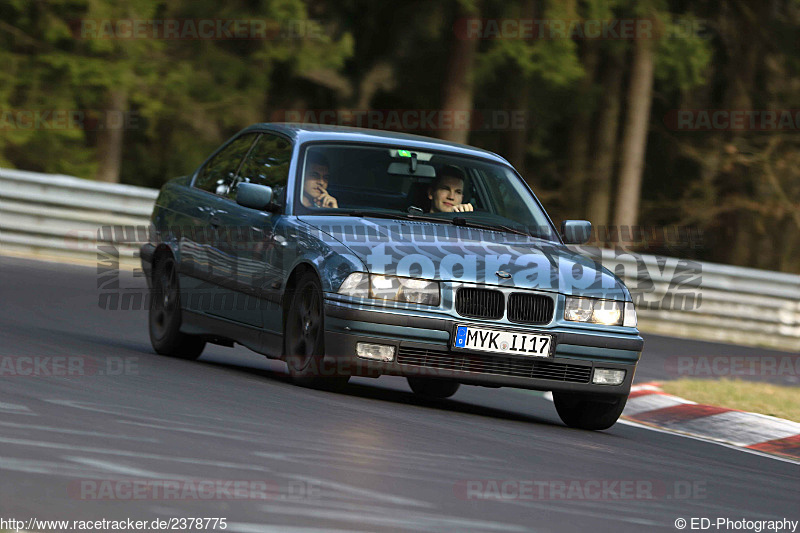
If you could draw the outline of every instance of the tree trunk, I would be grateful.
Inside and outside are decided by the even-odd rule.
[[[108,104],[98,125],[99,129],[97,133],[97,146],[98,168],[94,178],[98,181],[119,183],[122,155],[122,149],[124,129],[126,125],[127,92],[122,89],[113,89],[109,95]]]
[[[595,82],[597,64],[599,56],[598,46],[596,42],[589,40],[584,43],[586,47],[582,63],[586,74],[581,81],[578,91],[577,113],[573,118],[569,138],[567,167],[561,193],[565,208],[565,212],[572,218],[583,218],[585,214],[584,200],[589,163],[589,157],[591,137],[591,121],[595,105],[590,100]]]
[[[628,99],[628,106],[623,136],[619,178],[614,221],[617,226],[635,226],[638,222],[642,175],[647,138],[652,94],[654,63],[654,42],[651,38],[635,40]]]
[[[509,160],[519,173],[533,189],[532,180],[526,175],[525,162],[527,156],[529,123],[528,116],[530,112],[530,91],[531,85],[529,76],[523,76],[517,85],[512,86],[513,96],[509,99],[512,106],[510,113],[521,112],[525,118],[519,130],[510,129],[508,133]],[[518,15],[523,19],[534,19],[536,16],[537,0],[523,0]]]
[[[624,72],[624,66],[620,57],[612,53],[603,75],[602,84],[605,90],[601,99],[598,116],[597,139],[593,164],[587,181],[588,185],[589,195],[587,210],[587,217],[595,226],[604,227],[608,225],[610,219],[613,172],[617,154],[622,85]]]
[[[461,116],[465,113],[472,117],[474,94],[474,60],[477,49],[478,39],[458,38],[452,31],[453,40],[449,58],[446,76],[443,83],[443,99],[441,109],[443,117],[447,117],[454,126],[439,130],[440,139],[467,144],[471,127],[469,123],[465,124],[461,121],[455,121],[451,118]],[[477,12],[469,12],[460,7],[456,18],[479,16]]]
[[[729,45],[727,52],[732,56],[728,68],[726,90],[724,101],[727,109],[753,109],[752,96],[755,92],[757,70],[764,53],[759,39],[742,40],[740,36],[752,24],[767,24],[766,20],[750,19],[734,8],[727,15],[732,18],[724,22],[726,31],[726,40]],[[755,257],[754,246],[760,239],[757,226],[748,212],[735,217],[732,223],[736,230],[736,237],[726,248],[727,254],[723,261],[738,265],[749,265],[756,266],[752,261]],[[751,182],[752,189],[743,185],[725,194],[753,195],[757,202],[760,198],[761,180],[757,179]],[[742,137],[741,133],[734,131],[728,139],[729,144],[736,144],[736,139]],[[748,9],[747,14],[753,14]]]
[[[513,112],[520,111],[525,114],[526,118],[523,122],[520,129],[511,129],[508,133],[509,159],[511,163],[524,178],[532,185],[526,176],[525,167],[525,161],[527,152],[528,126],[527,113],[529,113],[529,81],[527,78],[520,81],[519,85],[516,89],[516,93],[509,100],[513,108],[509,111]]]

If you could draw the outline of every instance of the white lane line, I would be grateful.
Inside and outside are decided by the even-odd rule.
[[[352,533],[354,529],[344,529],[318,528],[284,525],[275,525],[238,522],[229,522],[226,530],[232,533],[324,533]]]
[[[355,514],[348,511],[341,511],[329,509],[310,508],[306,506],[299,506],[291,509],[281,506],[267,505],[260,508],[268,514],[277,514],[316,519],[342,521],[359,525],[368,524],[375,526],[385,526],[426,531],[494,531],[527,532],[532,530],[527,527],[513,524],[469,519],[444,515],[438,515],[399,508],[382,508],[375,511]]]
[[[129,436],[116,434],[95,432],[91,431],[75,430],[57,428],[45,426],[17,423],[0,421],[0,426],[10,427],[24,429],[39,431],[45,431],[66,434],[80,435],[98,438],[120,439],[125,440],[141,442],[149,442],[156,443],[161,442],[159,439]]]
[[[666,428],[679,430],[718,440],[725,441],[738,446],[746,446],[800,434],[800,424],[786,420],[775,419],[771,420],[755,416],[751,413],[738,411],[731,411],[688,420],[680,420],[662,424]]]
[[[242,436],[236,436],[217,431],[212,431],[183,427],[178,427],[141,422],[127,421],[121,420],[117,423],[154,429],[163,430],[193,434],[235,440],[251,442],[264,436],[255,432],[243,431],[237,431],[252,437]]]
[[[32,447],[46,448],[88,453],[96,453],[121,456],[142,459],[150,459],[206,466],[254,471],[273,474],[275,470],[258,465],[189,458],[120,450],[104,448],[88,447],[46,442],[35,440],[0,437],[0,443]]]
[[[123,416],[136,417],[144,417],[150,420],[158,420],[169,423],[186,423],[186,422],[154,418],[153,413],[151,409],[122,406],[118,409],[111,409],[102,407],[98,404],[86,402],[80,402],[71,400],[51,399],[44,399],[43,401],[66,407],[88,411],[114,415],[119,417]],[[218,422],[223,421],[225,419],[187,413],[175,413],[182,417],[201,418]]]
[[[461,460],[472,463],[477,461],[505,463],[505,459],[494,458],[483,455],[448,454],[408,451],[399,451],[383,448],[352,443],[348,443],[345,449],[333,449],[323,446],[319,446],[316,440],[285,437],[281,436],[279,440],[283,443],[296,443],[308,452],[318,451],[326,457],[333,453],[340,455],[349,455],[355,458],[363,458],[365,453],[375,457],[388,458],[398,462],[402,462],[414,465],[419,465],[421,461],[430,461],[436,463],[441,459],[454,460]],[[260,442],[264,435],[258,432],[246,430],[226,429],[229,433],[239,433],[245,436],[252,436],[252,438],[242,437],[236,437],[230,434],[226,434],[188,427],[179,427],[142,422],[128,421],[122,420],[118,423],[155,429],[173,431],[247,441],[251,443],[254,439]],[[294,453],[290,454],[257,452],[254,454],[268,458],[281,459],[301,456]],[[313,458],[318,456],[310,455],[305,455],[304,458]],[[294,449],[298,446],[290,446]]]
[[[677,405],[690,404],[696,403],[673,396],[661,394],[650,394],[634,398],[629,399],[623,412],[623,416],[632,416],[639,413]]]
[[[141,478],[180,480],[188,480],[193,479],[192,477],[162,472],[155,472],[108,461],[76,456],[65,456],[64,459],[91,467],[99,470],[104,473],[117,474]]]
[[[563,513],[569,516],[566,520],[574,519],[576,515],[612,521],[627,523],[631,523],[643,526],[654,527],[663,527],[664,523],[648,519],[621,515],[620,510],[615,506],[620,502],[614,501],[615,509],[609,509],[610,502],[606,501],[593,505],[600,511],[594,511],[585,504],[593,503],[588,501],[581,501],[582,506],[578,507],[575,502],[564,505],[556,503],[552,501],[534,501],[510,500],[504,503],[509,503],[515,505],[540,509],[548,513]],[[652,502],[634,501],[630,502],[636,504],[635,510],[640,510],[639,505],[643,503],[650,503]]]
[[[431,508],[435,507],[432,503],[426,502],[374,491],[373,490],[365,489],[346,484],[313,477],[294,474],[282,474],[283,477],[296,480],[331,488],[340,492],[363,498],[369,501],[375,501],[397,505],[406,505],[424,508]]]
[[[391,461],[396,465],[406,465],[410,467],[425,468],[426,463],[436,467],[442,459],[453,462],[463,462],[473,465],[477,463],[505,463],[506,461],[481,455],[433,454],[389,450],[370,446],[362,446],[354,444],[346,449],[318,446],[314,443],[297,439],[282,439],[281,443],[294,442],[298,443],[292,449],[302,447],[303,453],[289,452],[285,453],[279,452],[254,452],[254,455],[276,459],[328,457],[334,456],[340,460],[362,463],[365,457]]]
[[[88,471],[85,466],[71,465],[67,463],[62,463],[50,461],[23,459],[12,457],[0,457],[0,470],[21,472],[28,474],[33,474],[56,475],[66,477],[85,478],[93,473]]]
[[[257,451],[256,456],[282,461],[298,463],[304,466],[314,462],[324,462],[327,469],[341,471],[348,477],[361,474],[369,476],[380,476],[397,480],[405,480],[426,483],[436,483],[441,482],[441,474],[432,466],[425,464],[406,466],[398,468],[389,475],[381,462],[370,462],[374,467],[365,467],[363,460],[359,461],[355,458],[341,458],[333,454],[310,456],[301,459],[297,454],[286,453],[283,459],[278,458],[283,454],[265,454]],[[499,476],[498,472],[509,472],[503,475],[512,475],[519,471],[507,465],[500,470],[491,468],[487,465],[473,465],[479,470],[470,470],[459,463],[448,467],[448,474],[459,479],[470,479],[475,476],[483,478],[493,478]],[[484,472],[479,475],[475,472]],[[313,457],[310,461],[308,457]]]
[[[5,413],[34,415],[27,406],[9,403],[4,403],[0,402],[0,411]]]

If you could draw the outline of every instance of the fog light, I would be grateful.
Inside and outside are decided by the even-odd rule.
[[[395,347],[391,345],[378,344],[358,342],[356,345],[356,352],[357,356],[362,358],[389,362],[394,360]]]
[[[601,385],[619,385],[625,380],[626,371],[618,369],[611,369],[595,368],[593,376],[593,383]]]

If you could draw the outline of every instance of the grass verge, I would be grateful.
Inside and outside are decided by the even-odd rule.
[[[699,403],[764,414],[794,421],[800,423],[800,387],[793,387],[746,381],[726,379],[720,380],[707,380],[683,378],[675,381],[664,381],[661,387],[666,393],[671,394]]]

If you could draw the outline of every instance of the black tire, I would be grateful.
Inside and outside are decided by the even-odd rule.
[[[181,312],[180,291],[176,265],[174,260],[171,256],[158,258],[153,271],[151,294],[151,304],[149,310],[149,331],[151,343],[157,354],[191,360],[197,359],[201,355],[206,343],[202,338],[180,332],[181,320]]]
[[[559,416],[566,425],[575,428],[589,430],[603,430],[612,427],[621,415],[627,402],[627,395],[621,396],[611,396],[590,395],[562,392],[553,392],[554,403]]]
[[[324,360],[325,351],[324,338],[324,301],[320,283],[316,275],[310,271],[301,275],[290,297],[288,310],[284,327],[284,356],[290,375],[295,383],[302,386],[317,388],[335,389],[345,385],[349,379],[349,375],[340,375],[334,365],[327,365]]]
[[[460,387],[460,383],[455,381],[432,378],[416,377],[407,377],[408,384],[414,393],[426,399],[443,399],[448,398],[454,395]]]

